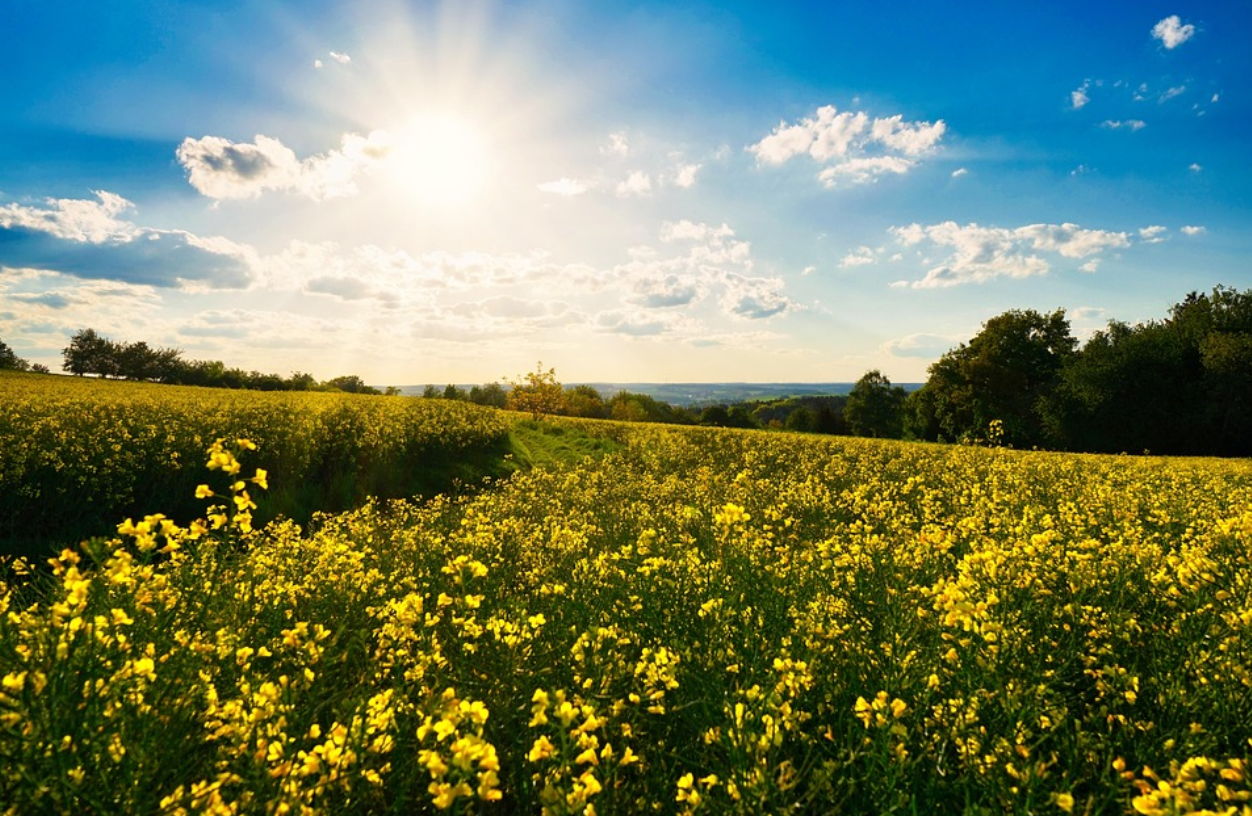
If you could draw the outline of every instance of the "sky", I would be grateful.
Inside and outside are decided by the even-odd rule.
[[[180,348],[185,356],[268,373],[357,374],[371,384],[488,383],[544,366],[566,382],[851,382],[875,368],[895,382],[924,382],[928,365],[1007,309],[1064,310],[1080,340],[1109,322],[1159,320],[1191,291],[1252,287],[1252,6],[1244,1],[694,3],[546,0],[536,2],[284,0],[7,1],[0,6],[0,44],[9,78],[0,94],[0,338],[20,356],[58,371],[70,334],[87,326],[114,340]]]

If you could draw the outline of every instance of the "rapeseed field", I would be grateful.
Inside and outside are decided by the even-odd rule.
[[[603,814],[962,813],[1252,813],[1252,574],[1252,466],[1248,462],[1083,456],[735,431],[583,422],[569,427],[615,436],[619,450],[575,466],[518,473],[483,492],[419,503],[379,501],[301,529],[291,522],[252,523],[277,477],[263,463],[266,442],[240,434],[206,442],[195,462],[202,516],[184,525],[158,514],[121,520],[116,538],[64,550],[47,571],[8,563],[0,602],[0,812],[224,814],[467,813]]]

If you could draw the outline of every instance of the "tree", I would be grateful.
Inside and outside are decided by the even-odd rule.
[[[466,393],[464,391],[453,384],[448,384],[445,388],[442,395],[443,398],[449,400],[465,400],[468,398]]]
[[[811,409],[805,406],[801,406],[788,413],[783,425],[788,431],[810,433],[816,431],[817,418],[816,413]]]
[[[952,440],[981,437],[994,419],[1002,423],[1005,443],[1026,447],[1047,442],[1040,401],[1056,387],[1065,364],[1073,357],[1077,343],[1062,309],[1045,315],[1032,310],[1011,310],[987,321],[978,335],[946,354],[929,367],[929,379],[909,406],[909,431],[930,440],[942,436]]]
[[[0,339],[0,369],[7,370],[28,371],[30,367],[29,363],[25,359],[18,357],[16,353],[6,344]]]
[[[77,331],[71,338],[69,346],[63,350],[63,369],[75,375],[97,374],[103,377],[116,376],[119,369],[117,360],[120,350],[118,344],[98,334],[92,329],[88,328]]]
[[[900,438],[904,433],[904,403],[907,395],[903,387],[893,386],[888,378],[875,369],[867,372],[857,381],[849,395],[844,410],[844,414],[851,432],[855,435],[879,438]]]
[[[599,392],[593,386],[582,384],[566,390],[565,397],[565,412],[571,416],[587,418],[605,418],[608,412],[603,399]]]
[[[441,392],[434,384],[427,384],[423,390],[421,397],[425,399],[435,399],[441,397]]]
[[[565,393],[561,383],[557,381],[554,367],[543,371],[542,362],[538,362],[535,371],[526,374],[517,380],[510,380],[511,389],[508,393],[506,407],[512,410],[530,413],[535,421],[546,415],[561,413],[565,403]]]
[[[326,385],[332,389],[350,393],[378,395],[382,393],[377,389],[367,385],[358,375],[343,375],[326,381]]]
[[[473,386],[470,391],[469,396],[470,401],[476,404],[500,408],[506,407],[507,399],[507,392],[501,384],[492,382],[479,386]]]

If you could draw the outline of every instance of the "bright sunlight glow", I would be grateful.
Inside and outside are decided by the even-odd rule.
[[[389,170],[395,183],[401,186],[406,197],[426,205],[456,205],[468,203],[485,187],[489,177],[490,153],[486,141],[478,130],[457,117],[439,114],[415,117],[395,134],[392,149],[388,160]]]

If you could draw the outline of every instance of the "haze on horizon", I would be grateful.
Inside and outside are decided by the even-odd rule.
[[[13,78],[0,111],[0,337],[22,357],[58,370],[70,334],[86,326],[119,341],[178,347],[188,357],[281,374],[306,370],[321,379],[351,372],[372,383],[483,383],[550,364],[564,382],[853,382],[873,368],[898,382],[923,382],[928,364],[1007,308],[1065,309],[1079,338],[1112,320],[1156,320],[1190,291],[1252,286],[1251,5],[1219,2],[942,6],[918,1],[824,9],[801,3],[382,2],[256,0],[68,2],[8,7],[0,36]]]

